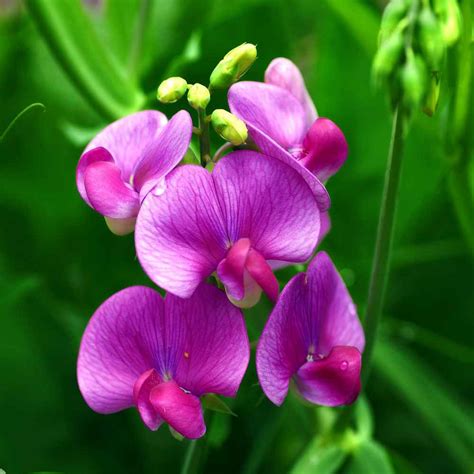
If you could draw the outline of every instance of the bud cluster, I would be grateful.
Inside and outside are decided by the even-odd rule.
[[[373,74],[377,83],[386,82],[389,86],[393,103],[399,102],[401,97],[407,110],[413,110],[422,105],[424,112],[431,116],[436,109],[439,95],[440,73],[446,50],[456,42],[460,35],[461,17],[457,0],[391,0],[383,13],[379,36],[379,47],[373,62]]]

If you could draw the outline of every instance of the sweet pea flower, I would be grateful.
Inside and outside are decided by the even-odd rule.
[[[223,292],[207,284],[202,284],[191,298],[185,300],[169,294],[164,298],[156,291],[146,287],[136,286],[125,289],[113,295],[99,307],[89,322],[82,339],[78,358],[77,373],[80,390],[87,404],[95,411],[102,414],[110,414],[135,406],[145,425],[151,430],[157,430],[164,421],[182,436],[189,438],[200,438],[206,431],[200,397],[209,393],[235,397],[249,361],[249,343],[241,311],[229,303]]]
[[[183,298],[189,298],[201,282],[216,272],[232,302],[242,307],[250,307],[258,301],[263,289],[272,300],[277,300],[279,288],[271,267],[278,262],[303,262],[310,258],[318,240],[320,228],[320,214],[316,200],[308,185],[295,170],[280,161],[253,151],[237,151],[227,155],[218,162],[210,174],[206,169],[193,165],[180,166],[167,178],[167,192],[159,196],[151,194],[144,201],[137,221],[135,241],[138,258],[146,273],[157,285]]]
[[[361,354],[365,344],[364,333],[358,318],[354,304],[343,281],[326,252],[319,252],[309,266],[307,273],[301,273],[292,278],[283,291],[265,326],[258,345],[256,359],[258,377],[262,388],[268,398],[277,405],[282,404],[288,392],[290,381],[293,380],[300,395],[310,402],[327,406],[337,406],[354,402],[360,391]]]
[[[105,128],[88,144],[78,163],[76,174],[77,187],[81,196],[88,205],[104,216],[109,227],[116,234],[123,235],[133,231],[141,203],[148,192],[163,192],[165,188],[165,177],[183,158],[189,146],[192,133],[192,123],[190,115],[185,111],[181,111],[174,115],[169,122],[163,113],[156,111],[149,110],[136,113],[118,120]]]

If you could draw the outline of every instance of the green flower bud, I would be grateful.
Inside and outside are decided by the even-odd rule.
[[[257,50],[255,45],[248,43],[243,43],[243,44],[229,51],[213,70],[210,77],[210,86],[213,88],[227,88],[242,77],[252,65],[256,59],[257,55]]]
[[[419,25],[419,37],[420,45],[428,63],[433,70],[439,70],[442,58],[444,54],[445,48],[442,32],[438,21],[434,13],[428,7],[424,7],[421,12],[418,19]]]
[[[427,93],[423,107],[423,112],[431,117],[436,111],[439,99],[440,89],[440,79],[438,73],[433,73],[429,84]]]
[[[177,101],[184,96],[187,90],[187,81],[180,77],[171,77],[162,82],[159,86],[157,92],[157,98],[160,102],[165,103],[173,103]]]
[[[386,7],[383,13],[380,28],[378,39],[379,45],[387,39],[395,30],[397,26],[407,13],[408,7],[406,0],[392,0]]]
[[[391,74],[401,57],[404,46],[404,36],[402,31],[397,30],[383,42],[377,51],[373,64],[373,71],[375,78],[379,80],[387,77]]]
[[[190,87],[187,97],[189,104],[195,109],[205,109],[210,101],[210,93],[208,89],[204,86],[198,83],[196,83]]]
[[[248,134],[247,128],[244,122],[226,110],[220,109],[215,109],[211,116],[211,120],[214,130],[224,139],[236,146],[243,144],[246,141]]]
[[[426,67],[421,57],[415,55],[411,49],[407,53],[406,61],[401,72],[401,82],[404,96],[404,100],[407,106],[415,108],[421,103],[426,93],[427,81],[427,72]]]
[[[440,19],[442,32],[444,40],[447,46],[451,46],[460,38],[462,18],[458,3],[456,0],[436,0],[434,8],[436,13]]]

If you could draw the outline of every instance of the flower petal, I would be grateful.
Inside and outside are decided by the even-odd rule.
[[[251,125],[270,137],[285,149],[302,144],[303,140],[308,128],[306,125],[305,112],[302,106],[295,97],[279,87],[264,83],[243,81],[236,83],[229,89],[228,96],[229,105],[232,112],[244,121],[247,125]]]
[[[296,381],[297,387],[302,396],[310,402],[331,407],[353,403],[356,399],[360,391],[361,385],[360,381],[361,361],[361,354],[355,347],[338,346],[333,348],[328,356],[323,359],[307,362],[297,371]]]
[[[279,289],[278,281],[274,275],[272,269],[260,253],[253,249],[251,249],[248,254],[246,265],[248,271],[251,276],[269,297],[272,301],[276,301],[278,297]]]
[[[87,195],[93,208],[104,216],[121,219],[134,217],[138,214],[139,206],[138,194],[130,187],[125,184],[122,180],[120,170],[114,163],[102,161],[98,161],[90,164],[86,169],[84,175],[84,184]]]
[[[154,290],[144,287],[130,287],[119,292],[107,299],[96,311],[89,322],[83,336],[79,352],[77,371],[79,387],[86,402],[94,411],[105,414],[116,412],[134,405],[133,389],[138,378],[146,371],[155,366],[155,356],[157,343],[156,336],[159,332],[158,325],[164,313],[164,305],[161,296]]]
[[[272,84],[280,87],[291,93],[305,109],[307,128],[317,119],[317,114],[315,106],[306,88],[304,80],[299,68],[289,59],[280,57],[275,59],[270,63],[265,72],[265,83]]]
[[[159,428],[163,421],[154,408],[150,400],[150,394],[152,389],[157,385],[163,381],[155,369],[150,369],[140,376],[135,383],[133,393],[134,391],[134,398],[135,404],[143,422],[150,430],[155,431]]]
[[[141,159],[144,151],[148,148],[149,145],[158,135],[167,122],[167,118],[163,113],[152,110],[145,110],[129,115],[114,122],[103,129],[86,147],[85,152],[97,147],[104,147],[113,157],[114,161],[121,171],[123,181],[129,182],[132,172],[137,161]]]
[[[351,298],[339,274],[326,253],[319,252],[309,267],[307,274],[300,274],[291,279],[281,294],[277,303],[268,320],[260,339],[257,351],[257,370],[261,386],[269,399],[279,406],[287,395],[290,379],[308,359],[308,357],[328,356],[335,346],[352,346],[362,353],[364,346],[364,335]]]
[[[174,380],[159,384],[153,388],[150,394],[150,399],[151,403],[161,418],[169,424],[174,429],[183,436],[187,438],[194,439],[202,437],[206,430],[201,403],[198,397],[183,391]]]
[[[190,299],[181,299],[170,294],[166,295],[165,304],[169,321],[181,321],[180,328],[182,344],[176,357],[177,368],[172,376],[180,386],[197,396],[207,393],[213,393],[225,396],[235,396],[248,365],[250,353],[248,338],[242,313],[229,302],[224,292],[208,284],[202,284]]]
[[[168,174],[181,161],[189,147],[192,134],[192,119],[187,111],[182,110],[174,115],[166,125],[162,128],[158,137],[151,141],[150,145],[144,151],[143,156],[135,165],[133,173],[133,182],[135,189],[140,190],[147,181],[156,181]]]
[[[304,181],[293,169],[277,160],[252,151],[237,151],[227,155],[218,162],[212,174],[226,224],[229,240],[233,243],[242,238],[249,238],[253,249],[257,250],[266,260],[281,260],[295,262],[303,262],[310,257],[315,247],[320,227],[320,214],[317,203],[311,191]]]
[[[305,157],[301,159],[301,163],[318,177],[321,181],[325,181],[331,176],[336,173],[346,160],[348,152],[348,145],[342,132],[335,123],[326,118],[318,118],[310,128],[304,140],[303,144],[305,149],[308,153]]]
[[[158,196],[153,193],[148,194],[142,205],[136,224],[135,239],[137,254],[143,268],[150,278],[159,286],[183,298],[189,298],[200,283],[216,269],[218,264],[225,256],[228,246],[228,238],[224,227],[212,177],[205,169],[194,165],[185,165],[174,170],[167,179],[167,190]]]

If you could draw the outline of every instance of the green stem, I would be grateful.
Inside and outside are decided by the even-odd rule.
[[[365,331],[366,343],[363,359],[362,372],[362,384],[366,383],[370,370],[374,346],[376,341],[378,328],[383,305],[390,264],[390,258],[393,236],[393,232],[401,169],[404,135],[404,116],[403,109],[399,106],[395,111],[393,119],[392,134],[386,171],[384,188],[377,233],[376,242],[365,317],[363,322]]]
[[[39,107],[45,110],[45,106],[41,103],[33,103],[28,106],[18,113],[9,124],[5,130],[0,136],[0,142],[2,142],[8,133],[13,127],[18,120],[24,115],[30,111],[31,109]]]
[[[189,474],[190,472],[191,467],[195,451],[196,451],[197,441],[198,440],[194,439],[189,442],[189,443],[187,448],[183,465],[181,470],[181,474]]]
[[[199,124],[199,128],[201,132],[199,135],[200,151],[201,164],[206,164],[211,162],[210,147],[210,142],[209,123],[206,118],[206,113],[205,109],[198,109]]]

